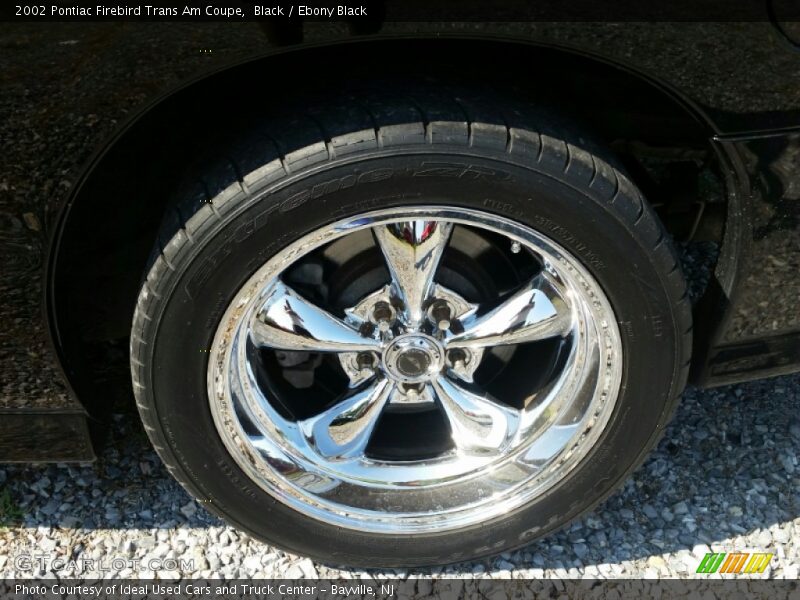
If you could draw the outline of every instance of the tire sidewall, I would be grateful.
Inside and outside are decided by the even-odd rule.
[[[620,215],[620,204],[635,201],[617,193],[613,205],[590,190],[544,170],[513,164],[503,157],[469,154],[458,149],[364,157],[350,162],[330,163],[238,199],[222,219],[195,232],[193,246],[172,261],[171,282],[156,315],[143,334],[151,348],[146,399],[156,412],[161,435],[194,493],[217,512],[253,535],[284,548],[329,562],[378,566],[438,564],[465,560],[519,546],[561,525],[602,499],[636,464],[666,420],[679,373],[676,322],[663,274],[646,243]],[[606,429],[595,448],[567,477],[534,502],[500,518],[460,530],[410,536],[377,535],[344,529],[306,518],[266,493],[237,466],[218,434],[211,415],[206,384],[208,353],[220,320],[237,291],[262,264],[299,237],[336,220],[384,207],[444,205],[475,209],[509,218],[544,234],[576,257],[597,280],[615,310],[623,346],[623,371],[619,397]]]

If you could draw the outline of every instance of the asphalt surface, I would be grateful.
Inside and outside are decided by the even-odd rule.
[[[415,578],[465,577],[471,578],[691,578],[706,552],[754,551],[775,553],[766,573],[748,578],[798,578],[800,558],[800,374],[709,390],[688,389],[661,443],[623,488],[590,514],[565,529],[520,550],[489,559],[439,568],[372,572],[368,570],[343,571],[290,554],[251,539],[208,514],[173,481],[152,450],[134,415],[117,414],[106,450],[95,465],[8,466],[0,468],[0,502],[6,523],[0,529],[0,577],[80,576],[151,577],[286,577],[410,577],[416,593],[428,589]],[[65,559],[140,558],[144,566],[96,571],[25,563],[24,557],[38,553]],[[151,572],[146,565],[151,558],[161,559],[163,568]],[[190,567],[170,569],[169,559],[181,559]]]

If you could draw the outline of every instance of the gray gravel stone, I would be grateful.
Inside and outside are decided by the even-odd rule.
[[[462,592],[435,588],[430,578],[454,577],[477,579],[579,577],[593,578],[692,577],[705,553],[737,550],[775,552],[768,577],[797,578],[800,558],[800,481],[796,459],[800,454],[799,422],[785,417],[800,413],[800,375],[735,386],[704,391],[689,388],[662,442],[620,491],[572,525],[522,549],[493,558],[441,568],[402,571],[417,596],[455,597]],[[0,530],[0,577],[31,576],[37,572],[17,572],[13,556],[34,552],[71,553],[72,558],[149,557],[175,557],[188,563],[185,572],[150,572],[139,569],[117,571],[114,576],[149,577],[348,577],[380,578],[394,575],[392,571],[342,570],[289,554],[238,533],[202,509],[166,472],[135,423],[135,414],[116,418],[107,450],[95,466],[4,466],[0,472],[0,483],[24,514],[21,522]],[[557,598],[565,589],[542,587]],[[62,571],[49,576],[87,575]],[[488,586],[483,595],[497,591]]]
[[[583,543],[577,543],[572,546],[573,551],[578,558],[582,559],[586,556],[590,549]]]

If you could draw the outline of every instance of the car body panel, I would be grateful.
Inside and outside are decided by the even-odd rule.
[[[384,23],[376,33],[362,37],[337,24],[307,23],[303,42],[278,47],[273,34],[259,23],[63,23],[2,25],[0,39],[5,51],[0,54],[0,137],[11,142],[3,151],[0,185],[0,258],[4,265],[0,279],[4,301],[0,305],[0,356],[4,371],[0,401],[0,460],[91,460],[90,425],[102,419],[84,396],[78,397],[71,388],[72,373],[64,364],[59,324],[54,319],[51,265],[62,229],[82,183],[109,148],[165,100],[241,63],[269,66],[301,52],[310,61],[328,61],[328,50],[342,44],[357,44],[369,58],[369,44],[413,44],[417,39],[534,46],[562,50],[619,67],[653,84],[702,122],[729,171],[728,176],[729,211],[725,237],[714,281],[697,309],[710,316],[699,321],[692,380],[699,385],[715,385],[800,369],[800,311],[797,307],[800,252],[798,146],[800,135],[800,55],[768,21],[745,23]],[[19,429],[30,427],[30,443],[17,443]],[[534,63],[521,76],[536,77]]]

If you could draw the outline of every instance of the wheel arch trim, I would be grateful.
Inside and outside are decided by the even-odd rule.
[[[57,313],[59,298],[55,283],[55,275],[64,245],[64,236],[74,207],[85,197],[87,185],[102,170],[111,151],[126,143],[129,135],[145,125],[147,119],[153,118],[169,108],[169,103],[177,102],[220,77],[233,74],[236,70],[290,61],[305,59],[314,60],[329,53],[334,48],[338,51],[360,51],[370,44],[397,44],[419,42],[458,42],[482,45],[488,44],[526,49],[531,52],[542,51],[553,51],[620,71],[663,96],[697,122],[707,133],[710,139],[719,133],[719,129],[702,108],[673,86],[625,63],[573,46],[562,44],[549,44],[503,35],[467,35],[460,33],[421,36],[417,34],[397,35],[378,35],[276,48],[200,73],[176,85],[153,98],[119,125],[114,133],[99,146],[84,164],[70,193],[55,210],[54,227],[46,250],[44,295],[43,304],[47,330],[68,390],[88,411],[90,416],[95,413],[71,368]]]

